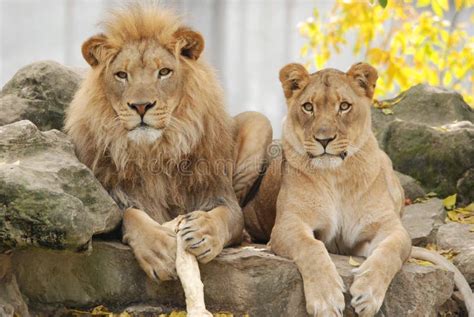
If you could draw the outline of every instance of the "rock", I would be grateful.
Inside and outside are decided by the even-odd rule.
[[[383,143],[382,141],[389,125],[392,121],[397,120],[420,123],[431,126],[439,126],[451,123],[454,121],[466,121],[474,122],[474,112],[464,100],[460,94],[454,91],[439,87],[435,87],[424,84],[419,84],[402,93],[394,99],[385,101],[389,103],[395,103],[391,108],[393,115],[386,115],[379,109],[373,109],[372,114],[373,128],[379,142]]]
[[[0,125],[4,125],[17,121],[25,119],[32,121],[42,130],[57,129],[62,129],[63,125],[65,109],[71,101],[78,87],[81,80],[81,76],[71,69],[51,61],[43,61],[34,63],[26,66],[18,71],[11,80],[7,82],[0,93]]]
[[[410,205],[405,207],[402,219],[402,223],[409,233],[412,240],[412,244],[416,246],[425,246],[429,243],[435,242],[437,229],[443,223],[446,213],[442,201],[436,198],[432,198],[427,201]]]
[[[405,198],[408,198],[413,201],[417,198],[425,196],[426,194],[424,190],[421,186],[418,181],[417,181],[413,178],[407,175],[395,171],[395,173],[398,177],[402,187],[403,187],[405,195]]]
[[[9,317],[19,316],[28,317],[29,315],[28,307],[24,301],[22,296],[17,285],[16,278],[13,274],[11,263],[11,256],[6,254],[0,254],[0,316]]]
[[[439,227],[436,239],[438,247],[442,249],[452,249],[459,254],[454,258],[453,262],[463,274],[471,285],[474,286],[474,232],[471,232],[472,225],[450,222]]]
[[[458,197],[457,202],[462,205],[466,205],[473,201],[474,201],[474,168],[470,168],[472,169],[467,170],[457,182],[456,188],[457,188]]]
[[[81,248],[88,244],[93,234],[105,232],[113,229],[120,223],[121,211],[86,166],[79,162],[75,155],[73,145],[64,134],[56,130],[41,133],[34,124],[25,120],[0,127],[0,253],[5,250],[33,245],[54,248]]]
[[[384,140],[384,149],[393,162],[394,169],[411,176],[418,180],[426,190],[435,192],[442,197],[450,195],[457,191],[457,183],[474,165],[474,146],[472,146],[474,138],[474,129],[466,128],[445,131],[432,128],[425,125],[404,121],[393,121],[388,127]],[[468,199],[474,199],[474,191],[471,190]]]
[[[137,263],[131,250],[126,246],[116,242],[94,241],[91,250],[81,253],[40,249],[16,250],[13,255],[13,261],[20,288],[32,307],[44,307],[54,305],[66,305],[70,307],[91,307],[102,303],[111,308],[129,307],[131,303],[143,305],[158,304],[184,308],[183,292],[178,281],[156,283],[148,279]],[[225,249],[222,254],[208,264],[200,266],[204,285],[206,303],[211,311],[227,310],[237,314],[247,313],[251,316],[306,316],[301,277],[296,267],[291,261],[274,255],[266,250],[264,246],[253,245],[245,247]],[[382,308],[383,316],[436,316],[435,310],[450,298],[453,288],[452,273],[435,267],[426,267],[407,263],[397,275],[389,288],[385,302]],[[345,256],[331,255],[347,287],[352,283],[352,267]],[[346,295],[346,316],[353,316],[354,312],[349,306],[350,296]]]

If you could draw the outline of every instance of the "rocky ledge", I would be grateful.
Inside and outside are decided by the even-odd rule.
[[[184,307],[184,297],[182,289],[178,281],[156,283],[147,278],[138,265],[131,250],[126,246],[116,242],[105,242],[95,241],[90,252],[80,253],[39,249],[18,251],[12,257],[12,263],[17,277],[19,288],[31,304],[31,310],[63,306],[78,308],[91,307],[102,304],[112,308],[121,310],[136,303],[172,307]],[[302,280],[295,265],[290,261],[272,254],[259,244],[245,247],[227,249],[213,261],[201,267],[202,277],[205,288],[206,302],[211,311],[231,311],[237,315],[247,313],[251,316],[306,316]],[[435,316],[441,305],[450,298],[453,288],[452,273],[432,266],[423,266],[407,263],[397,275],[390,286],[380,316]],[[351,285],[353,277],[351,271],[354,267],[349,262],[349,257],[332,255],[332,258],[347,287]],[[346,295],[346,307],[345,316],[353,316],[354,313],[350,307],[350,296]],[[359,263],[363,260],[355,258]]]

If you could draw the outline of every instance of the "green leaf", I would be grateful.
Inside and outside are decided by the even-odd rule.
[[[393,110],[389,108],[383,108],[382,111],[385,115],[391,115],[393,114]]]
[[[379,4],[384,8],[387,6],[388,0],[379,0]]]

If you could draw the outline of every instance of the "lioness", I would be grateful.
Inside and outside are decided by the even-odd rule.
[[[204,47],[203,36],[183,25],[173,13],[153,6],[134,5],[123,10],[115,11],[104,23],[104,33],[91,37],[82,45],[82,55],[92,68],[83,82],[67,112],[65,128],[75,144],[78,158],[92,169],[97,178],[125,210],[123,220],[123,241],[130,245],[139,263],[150,278],[164,280],[175,278],[176,237],[175,232],[162,224],[180,215],[186,215],[180,234],[184,241],[184,248],[204,264],[218,255],[224,247],[240,241],[244,224],[243,214],[239,205],[257,178],[261,164],[265,159],[265,150],[272,137],[271,125],[263,115],[247,112],[231,118],[225,110],[221,88],[212,70],[200,57]]]
[[[360,316],[373,316],[380,308],[390,282],[410,255],[411,249],[411,240],[400,219],[404,202],[404,194],[387,155],[379,148],[371,128],[370,108],[378,74],[369,64],[357,63],[346,73],[333,69],[327,69],[311,74],[300,64],[289,64],[280,71],[280,78],[288,106],[288,114],[285,122],[282,142],[284,157],[281,167],[281,186],[276,204],[277,214],[271,237],[271,248],[277,254],[294,260],[303,278],[307,310],[313,316],[342,316],[344,308],[344,284],[327,252],[368,257],[355,271],[354,281],[350,289],[352,299],[351,304]],[[451,263],[423,249],[414,248],[413,255],[439,263],[455,272],[456,283],[462,292],[468,309],[472,310],[472,292],[460,273]]]

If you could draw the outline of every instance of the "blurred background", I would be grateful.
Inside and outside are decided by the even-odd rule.
[[[166,1],[158,1],[165,6],[174,8],[183,17],[185,22],[204,34],[206,42],[205,58],[216,68],[226,94],[226,100],[232,115],[247,110],[261,111],[272,120],[276,138],[281,134],[281,121],[285,114],[286,108],[278,79],[278,69],[290,62],[302,62],[313,70],[325,67],[332,67],[344,70],[357,61],[366,60],[387,74],[380,79],[376,97],[381,99],[395,96],[401,91],[419,82],[427,82],[463,90],[466,100],[471,101],[474,89],[473,76],[474,63],[473,22],[473,0],[418,0],[390,1],[385,9],[386,1],[368,0],[357,1],[345,0],[312,1],[306,0],[192,0]],[[111,0],[0,0],[0,85],[4,85],[20,67],[39,60],[52,60],[74,67],[87,67],[79,49],[83,41],[100,31],[98,24],[108,9],[121,5],[125,1]]]

